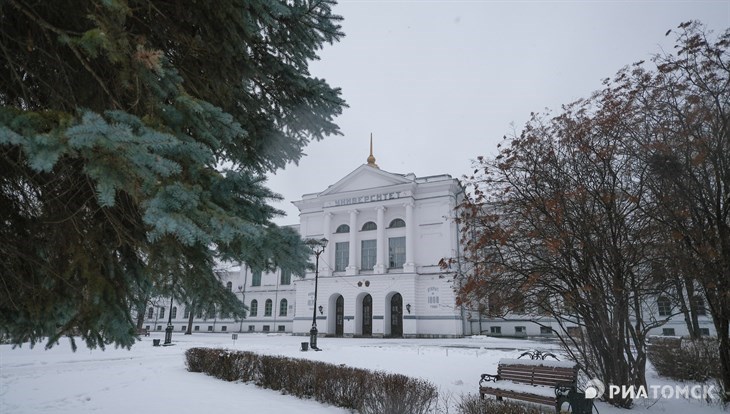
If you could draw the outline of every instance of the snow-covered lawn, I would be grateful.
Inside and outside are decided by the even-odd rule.
[[[75,354],[65,340],[50,350],[46,350],[41,346],[31,349],[27,346],[15,349],[7,345],[0,345],[0,413],[131,413],[221,413],[246,411],[252,413],[348,413],[346,410],[296,398],[246,384],[225,382],[202,374],[186,372],[183,353],[186,349],[199,346],[246,350],[264,353],[317,360],[376,370],[395,372],[426,379],[437,385],[442,395],[454,402],[463,394],[476,393],[480,373],[495,373],[499,358],[516,358],[523,350],[536,349],[557,353],[560,349],[553,343],[524,340],[477,337],[458,339],[368,339],[320,338],[318,344],[324,352],[300,352],[300,343],[307,341],[307,337],[272,334],[240,334],[235,344],[230,334],[196,334],[189,336],[174,334],[174,347],[152,347],[152,339],[163,339],[163,333],[156,333],[144,338],[130,350],[109,348],[105,351],[84,349],[82,343]],[[725,411],[719,406],[696,401],[662,399],[657,401],[640,400],[632,412],[677,414],[686,413],[718,414]],[[628,413],[599,402],[598,407],[601,414]],[[659,378],[649,372],[650,385],[675,384]]]

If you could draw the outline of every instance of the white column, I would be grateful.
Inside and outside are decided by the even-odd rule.
[[[332,257],[333,257],[334,243],[328,244],[324,251],[323,260],[320,261],[320,274],[323,276],[331,276],[333,267],[332,264],[333,264]],[[331,223],[332,213],[326,212],[324,215],[324,220],[323,237],[327,239],[328,241],[331,240]]]
[[[376,221],[377,229],[376,252],[376,263],[374,269],[374,273],[379,274],[385,273],[387,266],[385,262],[385,253],[386,245],[385,234],[384,213],[386,209],[383,205],[376,207],[377,213],[377,223]]]
[[[357,218],[358,210],[352,210],[348,213],[350,213],[349,227],[350,227],[349,239],[349,263],[346,269],[346,275],[354,275],[358,274],[358,268],[356,264],[357,246]]]
[[[413,210],[414,204],[411,202],[405,204],[406,212],[406,254],[405,263],[403,269],[404,272],[415,272],[415,263],[414,259],[415,255],[414,249],[415,243],[415,233],[416,235]]]

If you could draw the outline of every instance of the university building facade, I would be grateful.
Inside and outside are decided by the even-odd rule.
[[[304,239],[327,239],[328,244],[319,258],[317,298],[315,307],[315,271],[308,272],[303,278],[281,268],[274,272],[255,271],[244,264],[220,266],[218,274],[222,282],[250,308],[246,319],[235,320],[212,309],[194,314],[193,332],[280,332],[306,335],[310,332],[314,313],[320,335],[352,337],[364,336],[387,337],[456,337],[475,334],[516,337],[553,336],[560,325],[546,317],[530,313],[506,315],[502,318],[491,318],[457,305],[455,295],[458,269],[441,269],[438,264],[442,258],[457,258],[461,256],[460,233],[455,219],[455,208],[462,200],[464,193],[459,181],[448,175],[417,177],[413,174],[390,173],[379,168],[371,154],[367,162],[321,192],[305,195],[293,204],[300,210],[300,223],[294,226]],[[147,310],[144,326],[153,331],[164,331],[168,321],[164,304],[170,305],[170,299],[161,298]],[[675,317],[662,327],[651,330],[653,335],[688,335],[687,328],[681,317]],[[187,329],[189,315],[183,305],[175,304],[172,309],[172,323],[177,333]],[[659,296],[655,304],[657,317],[666,317],[674,308]],[[702,310],[699,321],[703,332],[714,336],[714,328],[708,315]]]

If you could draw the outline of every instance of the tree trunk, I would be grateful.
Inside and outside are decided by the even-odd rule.
[[[195,304],[194,302],[190,307],[187,330],[186,329],[185,335],[191,335],[192,333],[192,327],[195,313],[196,309]]]

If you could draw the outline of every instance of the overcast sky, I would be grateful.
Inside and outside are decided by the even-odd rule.
[[[548,108],[558,111],[561,105],[583,97],[601,88],[601,80],[612,76],[622,67],[640,60],[648,60],[660,50],[671,50],[674,37],[665,37],[665,32],[690,19],[700,20],[718,34],[730,26],[730,0],[649,1],[645,0],[483,1],[404,1],[342,0],[333,11],[344,18],[342,26],[345,36],[341,42],[326,46],[321,52],[321,60],[310,65],[312,75],[325,79],[333,86],[340,87],[349,106],[336,121],[344,135],[312,143],[305,149],[306,155],[297,166],[293,164],[269,177],[269,188],[285,197],[285,201],[274,205],[288,214],[274,221],[279,224],[299,224],[298,210],[290,203],[305,194],[320,192],[366,162],[369,151],[369,137],[372,132],[376,161],[382,170],[398,173],[414,173],[418,176],[446,174],[459,178],[471,170],[471,161],[479,155],[494,155],[503,136],[523,126],[531,114]]]

